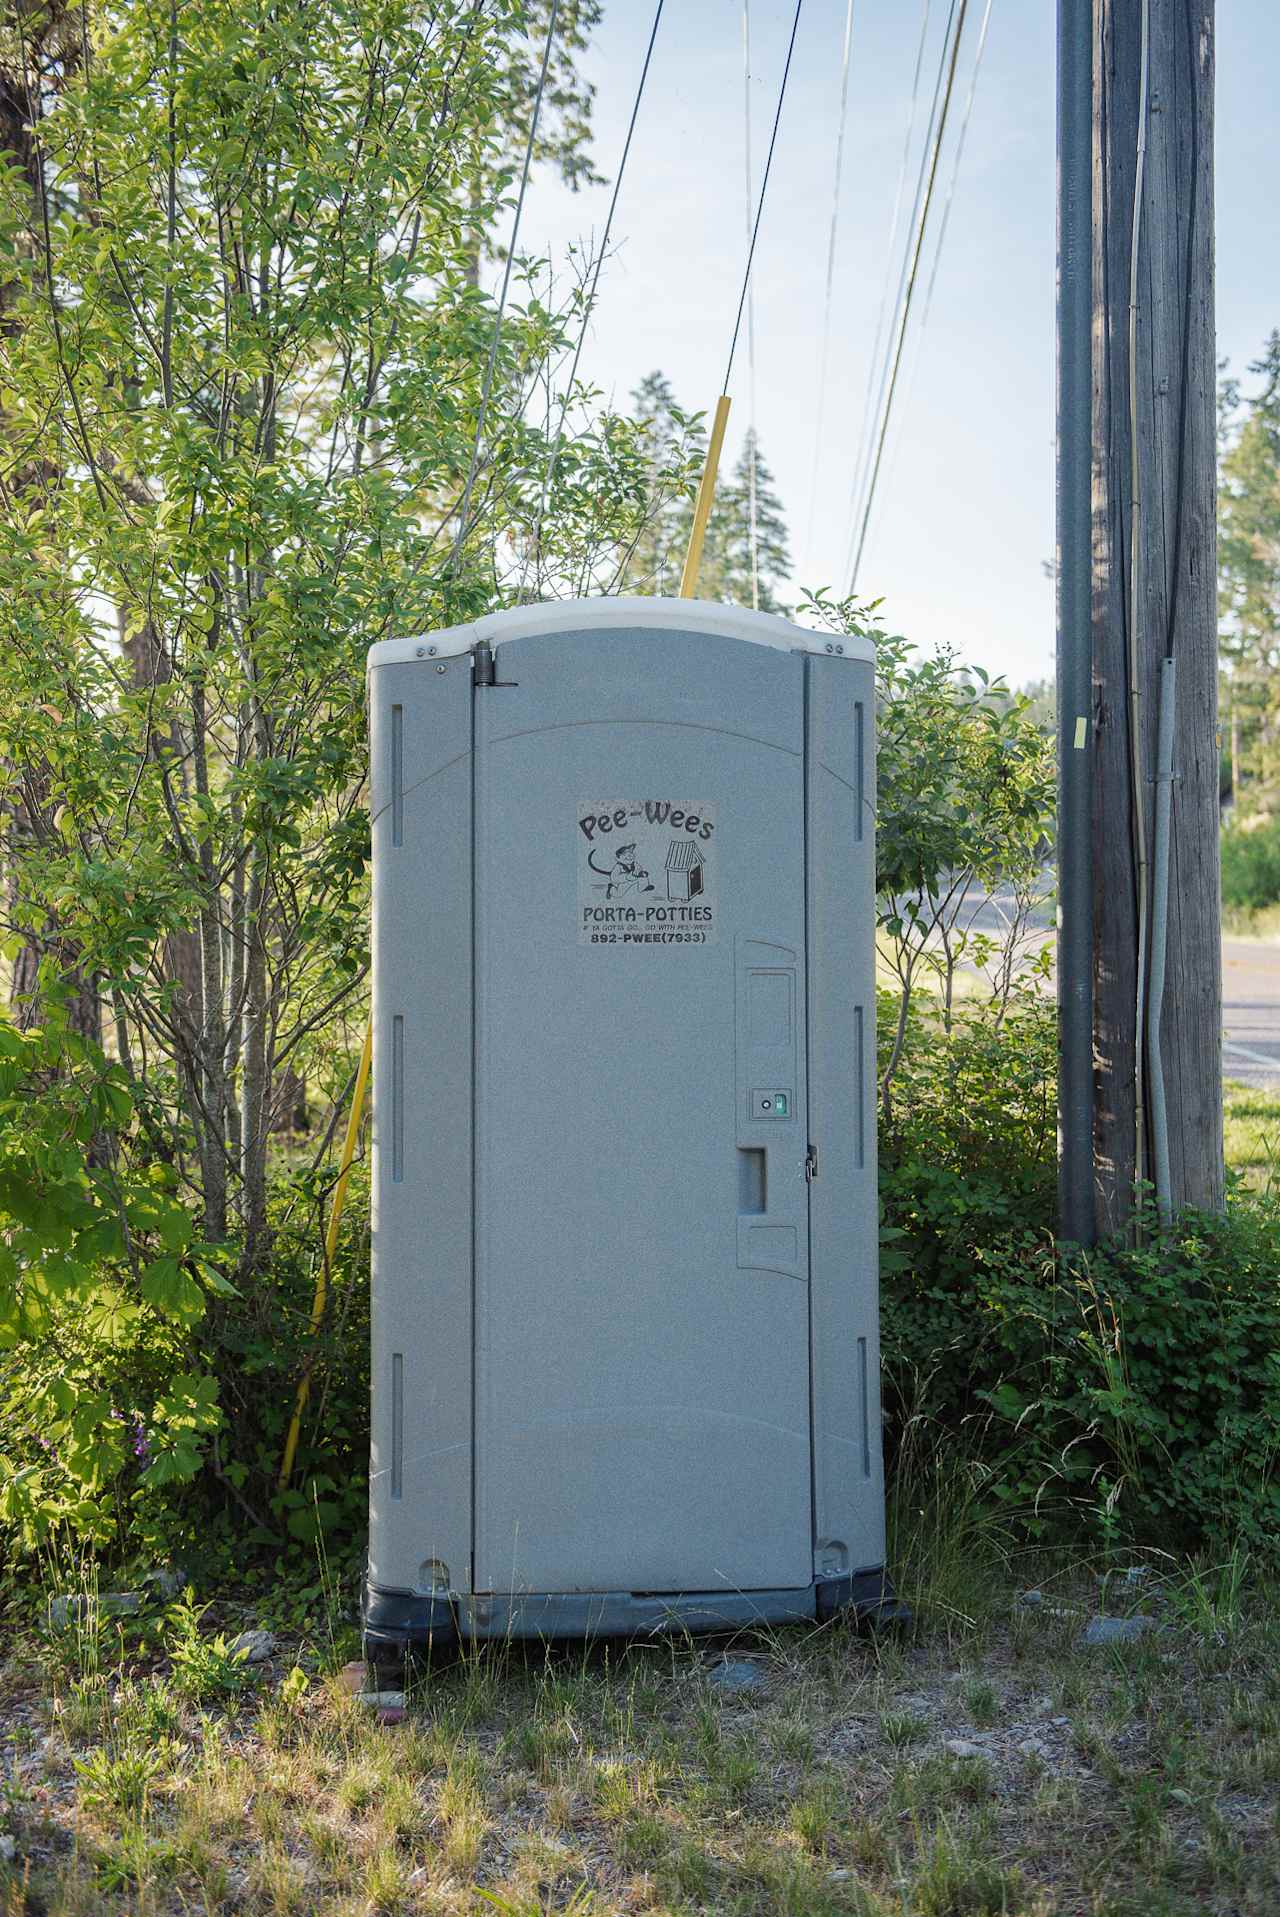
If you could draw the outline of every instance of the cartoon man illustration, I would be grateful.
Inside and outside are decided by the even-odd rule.
[[[651,892],[655,889],[649,881],[648,871],[639,864],[636,856],[637,846],[634,842],[617,847],[612,866],[596,865],[594,849],[588,852],[588,865],[607,882],[596,890],[604,889],[606,900],[625,895],[629,892]]]

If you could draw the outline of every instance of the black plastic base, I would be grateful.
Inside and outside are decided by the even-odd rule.
[[[362,1591],[361,1614],[364,1657],[369,1664],[388,1666],[402,1665],[410,1654],[451,1654],[458,1647],[459,1637],[452,1601],[446,1596],[425,1596],[399,1590],[383,1589],[366,1580]]]
[[[878,1569],[839,1577],[818,1580],[815,1586],[817,1620],[824,1623],[843,1611],[853,1612],[858,1622],[873,1630],[892,1627],[908,1628],[914,1620],[910,1607],[898,1599],[886,1571]]]
[[[365,1582],[361,1605],[365,1660],[375,1665],[397,1666],[410,1657],[451,1657],[464,1637],[508,1636],[559,1637],[648,1635],[662,1630],[676,1634],[741,1628],[755,1623],[800,1622],[807,1617],[824,1623],[845,1612],[872,1629],[909,1626],[911,1610],[897,1599],[884,1568],[819,1579],[806,1591],[728,1594],[686,1594],[638,1599],[623,1593],[574,1598],[458,1599],[444,1595],[422,1595]]]

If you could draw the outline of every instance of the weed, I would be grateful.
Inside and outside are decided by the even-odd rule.
[[[994,1686],[988,1680],[970,1680],[965,1689],[965,1700],[968,1712],[974,1724],[987,1729],[996,1722],[999,1709],[998,1697]]]
[[[189,1589],[171,1609],[168,1650],[172,1667],[174,1688],[195,1703],[223,1702],[243,1692],[256,1681],[243,1652],[233,1651],[230,1642],[221,1634],[209,1637],[202,1635],[199,1625],[208,1607],[197,1605]]]
[[[173,1764],[177,1748],[166,1742],[155,1746],[130,1744],[114,1755],[104,1748],[94,1749],[87,1758],[74,1760],[74,1769],[80,1780],[80,1796],[86,1806],[130,1817],[144,1813],[150,1791],[156,1782]]]
[[[923,1850],[923,1861],[915,1873],[911,1891],[911,1910],[918,1917],[1010,1917],[1024,1908],[1024,1885],[1020,1872],[1004,1870],[990,1854],[990,1845],[982,1836],[958,1831],[943,1818]]]
[[[923,1718],[909,1713],[892,1711],[881,1714],[879,1721],[880,1732],[885,1741],[896,1750],[902,1750],[927,1738],[929,1734],[929,1725]]]
[[[824,1778],[817,1781],[792,1804],[789,1820],[790,1827],[804,1848],[815,1853],[823,1851],[836,1830],[843,1812],[843,1795],[834,1779]]]

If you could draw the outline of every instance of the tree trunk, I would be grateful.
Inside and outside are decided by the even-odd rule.
[[[1170,652],[1178,661],[1166,982],[1163,1000],[1163,1057],[1168,1106],[1172,1206],[1220,1207],[1224,1191],[1221,1085],[1221,963],[1219,899],[1215,482],[1216,370],[1213,307],[1213,0],[1151,0],[1149,98],[1137,276],[1136,433],[1140,497],[1136,633],[1130,592],[1131,466],[1129,282],[1139,130],[1142,0],[1097,0],[1094,91],[1093,568],[1095,1166],[1099,1232],[1105,1234],[1128,1224],[1138,1176],[1148,1180],[1150,1113],[1137,1019],[1139,988],[1139,869],[1129,652],[1138,682],[1136,778],[1149,871],[1153,832],[1159,662]]]
[[[268,998],[264,925],[265,888],[262,862],[256,859],[251,870],[245,916],[245,993],[241,1071],[240,1143],[241,1158],[241,1197],[244,1230],[241,1269],[245,1274],[255,1270],[266,1253],[266,1162],[269,1110],[269,1070],[267,1032]]]

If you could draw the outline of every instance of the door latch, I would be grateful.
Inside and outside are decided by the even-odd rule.
[[[805,1178],[807,1183],[811,1183],[818,1177],[818,1151],[816,1145],[808,1144],[805,1162]]]

